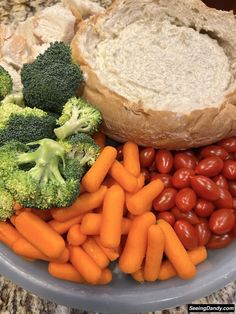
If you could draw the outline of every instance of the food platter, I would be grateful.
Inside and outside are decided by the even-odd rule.
[[[236,244],[235,242],[223,250],[209,251],[209,258],[202,264],[198,266],[198,275],[194,280],[188,281],[183,281],[179,279],[174,279],[164,282],[146,283],[142,285],[138,285],[135,281],[115,271],[113,282],[107,286],[89,286],[76,284],[55,279],[47,273],[47,267],[46,263],[40,262],[29,263],[18,257],[1,243],[0,246],[0,268],[2,274],[32,293],[44,298],[66,306],[99,312],[112,313],[130,313],[159,310],[190,303],[219,289],[231,282],[236,278]]]
[[[0,207],[3,211],[0,224],[0,268],[3,275],[38,296],[69,307],[107,313],[131,313],[159,310],[190,303],[221,288],[236,278],[236,252],[235,248],[236,228],[236,141],[235,132],[211,137],[207,127],[207,141],[202,141],[202,136],[195,127],[198,116],[194,128],[197,141],[186,142],[186,135],[176,147],[178,136],[182,134],[176,127],[173,139],[174,145],[168,143],[169,130],[159,129],[164,142],[155,143],[154,139],[161,140],[154,131],[152,137],[147,133],[148,141],[140,141],[135,130],[135,138],[131,136],[130,122],[126,122],[116,130],[114,114],[116,101],[108,97],[109,106],[98,94],[89,93],[90,82],[93,90],[99,91],[99,84],[90,80],[91,71],[86,72],[86,63],[76,55],[75,38],[71,45],[72,33],[66,45],[65,38],[55,40],[39,54],[33,62],[24,63],[20,75],[24,93],[14,94],[14,81],[6,69],[2,67],[3,86],[0,116],[4,116],[4,132],[0,133],[0,151],[2,186]],[[193,15],[200,11],[204,15],[207,11],[209,22],[215,17],[215,11],[206,8],[200,1]],[[130,112],[122,95],[122,105],[131,122],[135,109],[140,112],[132,102]],[[142,1],[125,0],[125,5],[137,8],[142,7]],[[226,25],[231,21],[236,26],[234,16],[220,12]],[[151,124],[156,132],[156,121],[168,121],[168,116],[156,116]],[[71,24],[75,23],[75,16],[61,4],[58,9],[71,15]],[[232,93],[226,103],[232,110],[236,103]],[[77,34],[83,39],[82,31],[92,18],[84,22]],[[114,5],[103,17],[119,10],[119,6]],[[33,126],[25,127],[26,114]],[[172,11],[175,0],[168,3],[171,14],[175,15]],[[226,56],[221,50],[222,60],[217,62],[224,65]],[[182,10],[190,3],[181,0]],[[188,129],[186,124],[177,119],[182,128]],[[17,127],[10,128],[17,116]],[[124,144],[108,141],[106,136]],[[213,40],[200,32],[198,36]],[[147,125],[140,120],[135,126]],[[54,14],[49,7],[45,14]],[[225,126],[220,122],[217,132]],[[216,107],[215,102],[209,100],[209,104]],[[112,111],[112,115],[106,113],[107,108]],[[128,136],[118,136],[120,131]],[[235,115],[227,114],[232,120]],[[190,48],[190,55],[196,49]],[[108,124],[113,132],[108,132]],[[180,114],[186,117],[185,110]],[[203,121],[204,128],[209,124]],[[161,5],[155,9],[162,10]],[[8,31],[4,28],[5,37]]]

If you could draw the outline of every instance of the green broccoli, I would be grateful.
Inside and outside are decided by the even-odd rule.
[[[12,140],[16,140],[25,143],[41,139],[45,137],[50,138],[54,138],[55,136],[53,130],[56,124],[56,118],[49,114],[39,109],[26,107],[22,108],[15,104],[5,103],[0,106],[0,145]]]
[[[12,90],[13,84],[12,79],[10,75],[7,70],[5,70],[0,64],[0,101],[5,98],[7,94],[9,94]]]
[[[58,120],[58,124],[61,127],[56,128],[54,131],[58,139],[64,139],[71,135],[82,132],[85,133],[92,134],[97,131],[99,126],[102,121],[102,117],[100,111],[81,98],[72,97],[68,100],[63,109],[62,114]]]
[[[25,207],[31,207],[41,209],[47,209],[53,207],[66,207],[71,205],[79,193],[80,182],[82,174],[81,166],[77,160],[68,158],[65,154],[64,147],[57,142],[51,139],[43,139],[36,142],[30,143],[26,145],[18,142],[11,142],[5,145],[0,148],[0,174],[7,190],[13,196],[15,201]]]
[[[21,107],[25,107],[24,99],[23,94],[24,93],[19,92],[17,93],[13,93],[9,94],[1,101],[1,105],[8,104],[13,104],[17,105]]]
[[[66,154],[69,158],[76,159],[79,161],[81,166],[83,167],[87,166],[91,167],[94,163],[98,157],[100,152],[100,146],[96,145],[94,141],[91,137],[86,134],[82,133],[74,135],[64,140],[59,141],[59,144],[60,143],[64,146]]]
[[[14,211],[13,207],[14,203],[13,196],[6,190],[2,181],[0,181],[0,221],[5,221],[8,219],[13,215]]]
[[[75,63],[72,57],[70,46],[60,42],[56,42],[51,44],[49,48],[44,53],[39,55],[33,63],[24,65],[21,71],[21,78],[23,86],[23,93],[27,105],[31,107],[36,107],[50,112],[61,113],[63,106],[69,98],[75,95],[77,90],[83,81],[83,74],[79,65]]]

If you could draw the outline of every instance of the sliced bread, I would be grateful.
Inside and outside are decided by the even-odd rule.
[[[112,138],[119,141],[132,140],[141,145],[172,149],[181,149],[209,144],[227,136],[236,135],[236,20],[232,12],[219,11],[209,8],[199,0],[118,0],[104,13],[93,17],[81,23],[79,30],[72,42],[72,50],[75,58],[81,65],[86,77],[86,83],[84,93],[85,98],[101,110],[104,118],[103,128],[106,134]]]

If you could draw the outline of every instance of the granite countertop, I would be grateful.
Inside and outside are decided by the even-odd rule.
[[[46,300],[43,300],[11,282],[11,281],[0,275],[0,314],[48,314],[46,313],[55,314],[90,314],[83,310],[73,309],[50,302]],[[0,22],[7,22],[22,21],[42,8],[46,6],[51,5],[59,1],[60,0],[0,0]],[[236,302],[236,281],[209,296],[193,302],[194,303],[206,303],[210,304],[217,303],[227,304]],[[154,312],[157,314],[175,314],[179,313],[181,314],[188,313],[186,304],[183,306],[167,310]],[[109,0],[93,0],[94,2],[98,2],[105,7],[109,5],[113,1]]]

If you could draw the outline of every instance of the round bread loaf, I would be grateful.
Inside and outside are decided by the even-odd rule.
[[[72,51],[75,59],[82,67],[86,78],[84,93],[84,97],[92,104],[100,109],[104,117],[103,130],[108,136],[120,142],[131,140],[143,146],[153,146],[157,148],[176,149],[182,149],[210,144],[228,136],[236,135],[236,20],[232,12],[218,11],[208,7],[199,0],[118,0],[104,13],[93,17],[81,23],[79,30],[72,42]]]

